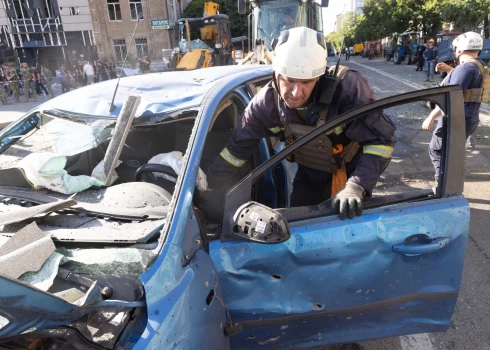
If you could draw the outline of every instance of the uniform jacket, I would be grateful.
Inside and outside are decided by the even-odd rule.
[[[245,110],[241,118],[241,122],[234,131],[226,147],[208,171],[208,181],[210,188],[218,188],[237,172],[256,150],[260,139],[264,137],[276,136],[283,137],[283,125],[280,119],[280,115],[274,103],[274,86],[272,80],[261,89]],[[359,118],[329,135],[333,143],[346,145],[352,141],[360,142],[361,148],[355,169],[348,180],[361,185],[369,195],[375,186],[381,174],[390,162],[391,156],[396,140],[394,133],[395,128],[390,118],[381,111],[377,111]],[[340,81],[334,94],[327,117],[327,121],[345,112],[366,104],[375,100],[374,94],[365,77],[357,71],[349,70]],[[285,118],[287,123],[297,123],[315,126],[320,112],[327,106],[314,100],[310,106],[304,120],[296,109],[288,108],[281,99],[278,106]],[[316,170],[309,169],[314,182]]]

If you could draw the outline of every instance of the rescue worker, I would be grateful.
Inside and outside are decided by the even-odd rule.
[[[15,69],[11,68],[8,73],[8,74],[7,78],[9,82],[9,86],[13,94],[14,103],[15,102],[19,102],[20,92],[19,81],[19,77]]]
[[[37,99],[37,95],[34,84],[35,80],[34,69],[30,68],[27,63],[23,63],[22,66],[23,70],[22,71],[22,77],[24,84],[24,88],[25,102],[29,102],[29,90],[31,90],[33,99],[36,103]]]
[[[483,46],[483,40],[480,34],[473,32],[467,32],[458,36],[453,42],[456,63],[459,64],[454,68],[442,62],[437,64],[436,70],[448,73],[447,77],[443,81],[441,85],[450,85],[459,84],[463,90],[464,96],[465,124],[467,138],[476,131],[479,121],[479,111],[481,102],[487,102],[490,90],[490,78],[487,65],[477,57]],[[423,130],[429,130],[434,121],[439,118],[436,128],[433,133],[429,146],[429,155],[434,166],[435,172],[435,178],[437,182],[439,176],[441,155],[444,119],[440,118],[443,114],[440,108],[437,105],[422,124]]]
[[[328,86],[327,76],[335,67],[327,69],[326,61],[327,55],[323,35],[309,28],[299,27],[284,31],[278,40],[273,63],[273,80],[266,84],[252,100],[241,117],[241,125],[235,129],[228,143],[208,170],[208,183],[211,190],[208,194],[209,206],[201,206],[206,215],[216,220],[220,208],[211,208],[222,201],[222,194],[236,182],[235,175],[256,150],[261,138],[275,136],[289,145],[303,135],[342,113],[374,101],[374,96],[365,76],[344,66],[334,86],[335,90],[329,106],[325,97]],[[376,111],[336,128],[305,145],[294,154],[294,160],[298,165],[290,201],[291,206],[316,205],[334,196],[331,204],[341,219],[362,214],[362,200],[371,194],[381,174],[390,162],[395,140],[393,122],[381,111]]]
[[[53,78],[54,78],[52,73],[48,68],[43,65],[41,67],[41,74],[42,78],[45,82],[45,84],[51,96],[51,98],[54,98],[55,96],[51,86]]]
[[[2,101],[2,105],[7,105],[9,104],[7,98],[7,96],[5,90],[5,78],[0,73],[0,100]]]

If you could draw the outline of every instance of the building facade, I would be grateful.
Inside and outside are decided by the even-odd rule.
[[[90,2],[96,48],[99,59],[120,62],[128,55],[128,65],[135,64],[138,58],[148,54],[150,60],[162,60],[162,50],[173,48],[175,43],[173,27],[173,23],[181,16],[183,9],[188,5],[186,0],[99,0]]]
[[[39,63],[46,65],[53,71],[62,64],[70,65],[82,60],[97,58],[92,22],[89,4],[89,0],[0,0],[0,39],[4,40],[9,49],[16,51],[18,63],[25,62],[31,65]]]

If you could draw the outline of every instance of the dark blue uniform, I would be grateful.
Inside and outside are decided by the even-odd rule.
[[[472,63],[469,62],[459,65],[452,70],[449,74],[443,85],[445,86],[459,84],[464,93],[467,89],[480,88],[483,78],[479,71],[478,66]],[[443,126],[444,118],[439,118],[431,140],[429,146],[429,155],[434,166],[435,170],[435,177],[439,176],[441,153],[442,146]],[[479,121],[480,121],[479,116],[480,103],[464,102],[466,133],[466,137],[468,137],[476,131]],[[480,60],[479,60],[482,65],[486,65]]]
[[[289,109],[282,100],[278,103],[279,112],[274,102],[274,86],[272,80],[255,96],[241,117],[241,124],[234,131],[226,147],[208,171],[208,183],[211,189],[217,189],[231,185],[230,180],[257,149],[259,141],[263,137],[277,136],[284,141],[284,126],[281,121],[280,114],[285,116],[285,122],[315,126],[321,110],[326,109],[326,105],[314,100],[306,110]],[[329,134],[333,145],[340,144],[346,145],[353,141],[358,142],[361,147],[354,159],[346,165],[349,180],[363,187],[369,196],[381,174],[389,163],[396,140],[394,133],[395,128],[390,118],[381,111],[377,111],[359,118],[347,125],[340,126]],[[328,120],[355,108],[366,104],[375,100],[374,94],[365,77],[357,71],[349,70],[340,81],[334,94],[327,117]],[[300,165],[294,181],[294,186],[291,201],[292,206],[315,204],[330,198],[332,174],[314,170]]]

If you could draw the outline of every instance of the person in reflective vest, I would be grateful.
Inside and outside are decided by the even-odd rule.
[[[211,191],[218,191],[233,184],[234,176],[257,149],[260,138],[275,136],[288,145],[315,128],[343,113],[376,100],[365,75],[342,66],[336,79],[326,79],[335,67],[326,68],[327,52],[323,35],[309,28],[299,27],[283,31],[279,39],[273,63],[273,79],[260,90],[247,107],[241,117],[241,122],[234,131],[228,143],[208,170],[208,183]],[[380,176],[390,162],[396,139],[394,133],[395,127],[389,117],[380,110],[365,115],[347,124],[342,125],[313,140],[295,152],[291,161],[295,161],[298,165],[290,201],[290,206],[314,205],[332,198],[332,204],[341,219],[362,214],[362,200],[371,194]],[[323,91],[333,87],[335,91],[328,102]]]
[[[480,34],[473,32],[468,32],[458,36],[453,42],[453,44],[457,66],[453,68],[442,62],[437,64],[436,70],[448,73],[447,77],[443,81],[441,85],[451,85],[458,84],[462,88],[464,95],[465,125],[466,139],[475,132],[479,123],[479,112],[481,103],[488,101],[490,90],[490,78],[488,65],[478,58],[479,53],[482,49],[483,45],[483,39]],[[429,130],[434,121],[438,119],[437,125],[433,133],[429,146],[429,155],[435,170],[435,178],[437,182],[440,172],[440,167],[442,147],[443,125],[442,111],[439,107],[435,107],[422,125],[423,130]]]

